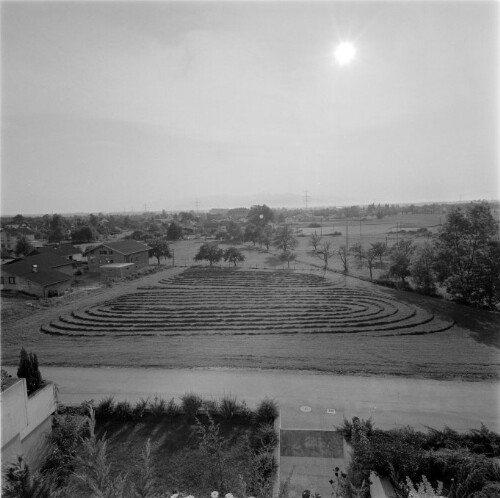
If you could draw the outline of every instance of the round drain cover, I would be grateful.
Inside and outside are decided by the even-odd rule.
[[[300,410],[305,413],[311,412],[311,407],[309,406],[302,406],[301,405]]]

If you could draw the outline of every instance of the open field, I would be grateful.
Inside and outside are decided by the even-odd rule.
[[[245,267],[258,266],[260,271],[245,273],[275,275],[280,285],[269,284],[264,291],[259,281],[245,283],[244,288],[237,288],[237,276],[242,270],[231,271],[219,270],[220,275],[231,275],[233,286],[221,295],[224,280],[220,281],[216,292],[204,285],[204,278],[193,278],[199,270],[191,270],[181,275],[183,268],[174,268],[137,280],[102,289],[77,301],[34,312],[21,319],[4,320],[2,335],[2,363],[15,366],[21,346],[37,353],[42,365],[77,366],[110,366],[179,368],[192,367],[232,367],[306,370],[348,374],[389,375],[476,380],[498,378],[500,364],[495,333],[496,315],[460,306],[440,300],[382,289],[369,283],[328,272],[313,271],[313,275],[300,277],[300,272],[261,271],[261,267],[268,267],[273,255],[252,248],[245,252],[248,256]],[[201,241],[184,241],[176,246],[176,264],[182,261],[181,244],[195,251]],[[68,326],[62,335],[41,334],[39,327]],[[178,321],[168,324],[164,317],[167,309]],[[297,263],[297,268],[309,268],[306,263]],[[153,305],[153,298],[160,298],[160,304]],[[165,298],[176,305],[169,308]],[[136,312],[133,324],[130,311]],[[97,327],[86,327],[93,322]]]

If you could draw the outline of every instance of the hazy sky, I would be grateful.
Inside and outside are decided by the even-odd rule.
[[[1,4],[2,36],[2,210],[3,214],[127,210],[193,208],[198,198],[200,209],[267,203],[275,207],[289,204],[303,205],[304,191],[308,190],[310,205],[330,205],[498,198],[499,146],[498,108],[499,6],[498,2],[266,2],[5,2]],[[331,54],[342,39],[354,42],[358,57],[348,66],[337,66]]]

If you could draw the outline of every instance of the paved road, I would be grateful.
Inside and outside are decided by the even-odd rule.
[[[377,427],[384,429],[402,425],[410,425],[422,429],[424,425],[440,428],[446,425],[460,431],[479,427],[481,422],[491,429],[500,432],[500,383],[482,382],[439,381],[424,379],[410,379],[385,377],[339,376],[291,371],[272,371],[217,369],[188,369],[182,370],[119,368],[79,368],[43,367],[43,377],[58,384],[60,401],[66,404],[74,404],[91,399],[98,400],[107,396],[114,396],[116,400],[127,399],[132,402],[144,397],[158,395],[165,398],[178,397],[185,393],[194,392],[206,398],[219,398],[225,394],[233,393],[253,407],[266,396],[275,398],[281,406],[281,424],[283,428],[313,429],[329,429],[342,423],[343,417],[350,418],[355,415],[364,418],[372,417]],[[311,411],[301,411],[301,407],[310,407]],[[6,368],[14,375],[15,368]]]

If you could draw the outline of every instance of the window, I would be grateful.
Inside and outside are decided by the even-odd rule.
[[[107,250],[100,250],[100,254],[102,254],[106,255],[107,254]]]
[[[111,250],[109,250],[108,254],[111,255],[113,254],[113,251]]]
[[[4,284],[4,277],[2,277],[4,276],[0,277],[0,283],[3,284]]]
[[[9,284],[15,284],[16,282],[16,277],[9,277]]]

